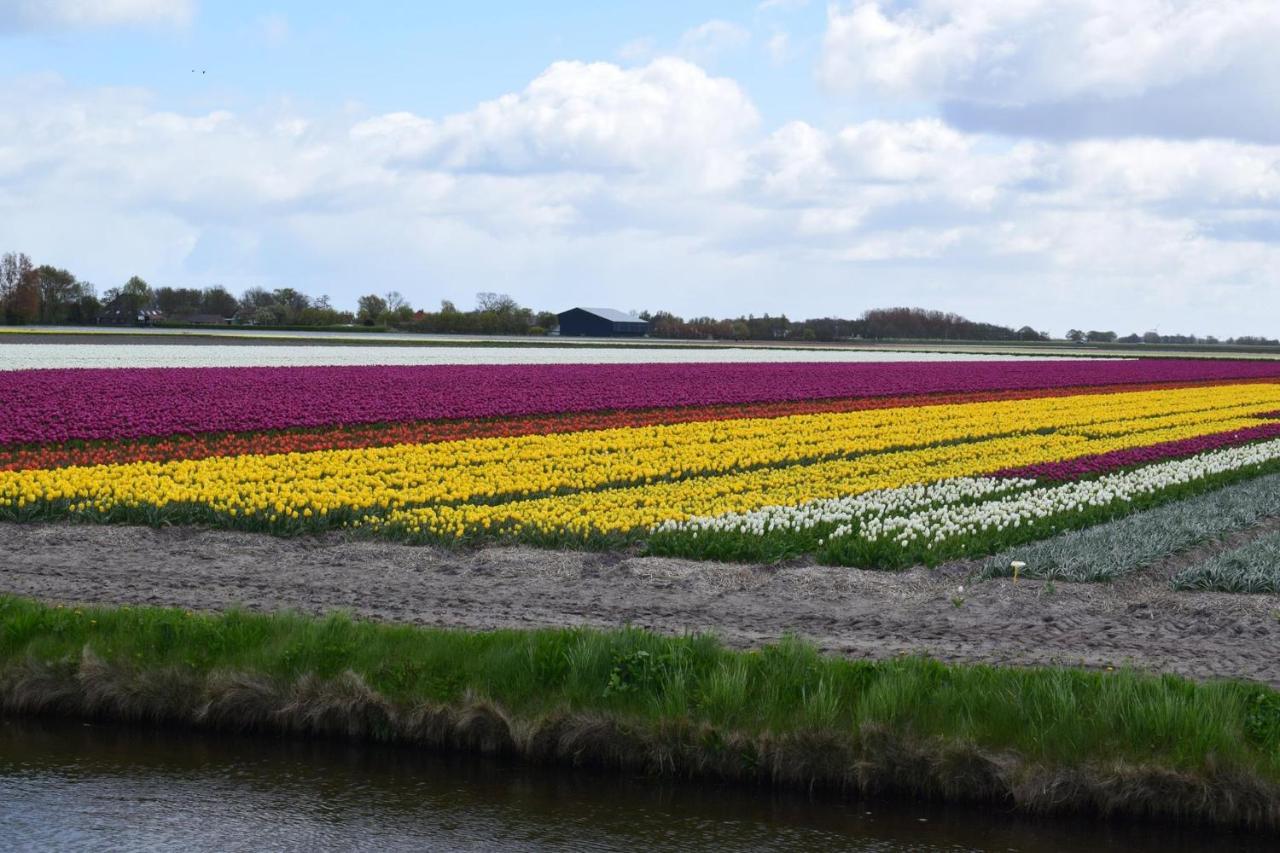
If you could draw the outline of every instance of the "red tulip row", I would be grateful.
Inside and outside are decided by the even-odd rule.
[[[340,425],[536,417],[553,414],[919,395],[986,393],[1061,387],[1257,379],[1280,381],[1280,362],[1189,359],[1129,360],[873,363],[478,365],[41,370],[0,371],[0,445],[158,437],[173,435],[334,427]]]
[[[1199,436],[1192,438],[1086,456],[1059,462],[1026,465],[1000,471],[991,476],[1057,481],[1070,481],[1096,474],[1103,474],[1125,468],[1173,459],[1193,456],[1210,451],[1280,437],[1280,421],[1244,429]]]
[[[47,443],[0,447],[0,471],[204,458],[215,456],[301,452],[581,431],[743,418],[767,418],[828,412],[835,413],[889,408],[1124,392],[1213,385],[1218,382],[1180,382],[925,395],[702,406],[469,420],[450,420],[376,424],[358,424],[289,430],[208,433],[155,438]]]

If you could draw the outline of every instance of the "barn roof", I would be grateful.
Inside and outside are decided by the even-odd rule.
[[[639,317],[618,310],[606,308],[596,308],[582,307],[579,309],[607,320],[615,322],[644,323],[646,321]]]

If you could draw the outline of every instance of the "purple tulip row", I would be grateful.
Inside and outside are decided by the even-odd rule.
[[[1095,474],[1101,474],[1123,468],[1194,455],[1204,452],[1280,436],[1280,422],[1264,424],[1246,429],[1220,433],[1082,457],[1061,462],[1035,464],[1002,470],[994,475],[999,477],[1022,478],[1056,481],[1068,481]]]
[[[1021,390],[1045,388],[1207,380],[1280,379],[1280,362],[1212,360],[1026,361],[991,362],[517,365],[36,370],[0,372],[0,444],[172,435],[217,431],[243,431],[364,423],[483,418],[554,413],[860,397]]]

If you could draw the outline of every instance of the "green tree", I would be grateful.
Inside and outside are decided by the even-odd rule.
[[[251,318],[259,309],[276,305],[275,297],[272,293],[260,287],[252,287],[245,290],[240,300],[239,309],[243,316]]]
[[[295,324],[299,321],[304,311],[311,307],[311,301],[308,296],[292,288],[280,288],[272,292],[274,305],[278,307],[281,318],[280,322],[287,324]]]
[[[235,297],[222,286],[216,285],[204,290],[201,296],[200,305],[201,313],[218,315],[225,318],[229,318],[236,314],[239,306]]]
[[[75,276],[68,271],[43,264],[34,271],[35,279],[39,294],[39,322],[49,324],[66,322],[71,307],[80,296],[80,289]]]
[[[102,305],[96,294],[96,290],[92,284],[87,282],[77,282],[79,295],[69,307],[66,322],[74,324],[92,324],[96,323],[101,312]]]
[[[203,292],[196,288],[184,288],[161,287],[153,289],[153,306],[168,319],[173,319],[200,313]]]
[[[376,294],[369,294],[359,298],[357,305],[357,321],[364,325],[371,326],[380,323],[387,312],[387,301]]]
[[[145,280],[135,275],[130,278],[120,290],[120,295],[131,305],[136,312],[149,308],[154,298],[152,289]]]
[[[477,308],[474,325],[476,331],[503,334],[527,334],[534,323],[533,313],[530,309],[522,307],[510,295],[490,292],[477,293]]]
[[[21,277],[7,302],[6,309],[7,318],[12,322],[20,324],[28,324],[37,322],[40,315],[40,295],[39,278],[35,270],[27,270]]]
[[[254,310],[250,317],[255,324],[260,325],[279,325],[285,322],[285,316],[283,307],[277,304],[266,304]]]
[[[33,272],[34,267],[30,258],[22,253],[8,252],[0,258],[0,314],[7,323],[30,322],[20,318],[23,313],[18,302],[30,302],[27,294],[22,291],[22,282]]]

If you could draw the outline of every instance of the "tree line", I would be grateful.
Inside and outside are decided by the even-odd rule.
[[[835,341],[853,339],[920,339],[986,341],[1044,341],[1050,339],[1047,333],[1025,326],[1017,329],[993,324],[971,321],[957,314],[917,308],[897,307],[868,310],[856,319],[827,317],[793,321],[784,316],[752,316],[724,319],[701,317],[686,320],[669,312],[641,312],[638,316],[649,321],[651,334],[656,337],[698,339]]]
[[[537,335],[550,333],[558,324],[556,313],[527,308],[505,293],[481,292],[472,310],[460,310],[451,300],[442,301],[438,310],[415,309],[399,291],[360,296],[354,312],[333,307],[327,296],[313,297],[295,289],[251,287],[237,297],[219,284],[203,288],[152,286],[137,276],[102,293],[63,268],[34,264],[26,254],[11,252],[0,256],[0,319],[9,324],[125,325],[190,323],[312,327],[347,326],[384,327],[423,333]],[[1048,341],[1049,334],[1026,325],[1018,328],[972,321],[957,314],[919,308],[899,307],[867,310],[855,319],[828,317],[792,321],[784,315],[740,316],[736,318],[693,317],[687,320],[668,311],[641,311],[637,315],[649,323],[651,337],[696,340],[795,340],[824,342],[859,339],[987,341]],[[1213,344],[1280,346],[1278,339],[1245,336],[1220,340],[1212,336],[1135,334],[1122,337],[1111,331],[1070,329],[1066,338],[1079,343]]]
[[[327,297],[314,298],[292,288],[269,289],[251,287],[238,297],[219,285],[201,288],[160,286],[155,288],[137,276],[100,294],[92,283],[82,281],[67,270],[47,265],[35,265],[26,254],[11,252],[0,256],[0,316],[6,324],[65,324],[69,325],[177,323],[324,326],[357,323],[357,314],[332,307]]]
[[[93,286],[79,281],[68,271],[47,265],[35,266],[26,254],[7,253],[0,257],[0,314],[6,324],[67,323],[75,324],[96,322],[101,306]]]
[[[1155,331],[1148,331],[1142,334],[1133,333],[1119,337],[1115,331],[1084,331],[1071,328],[1066,335],[1067,340],[1077,343],[1161,344],[1168,345],[1211,345],[1224,344],[1240,346],[1280,346],[1280,339],[1257,336],[1237,336],[1223,340],[1211,335],[1204,336],[1177,334],[1161,334]]]
[[[473,310],[461,310],[447,299],[435,311],[415,309],[399,292],[360,296],[355,312],[336,309],[325,296],[315,298],[292,288],[249,288],[238,298],[223,287],[153,287],[137,275],[98,296],[93,284],[81,281],[65,269],[34,265],[26,255],[10,253],[0,258],[0,300],[6,324],[180,324],[187,323],[317,327],[347,325],[377,326],[424,333],[542,335],[558,326],[557,314],[524,307],[506,293],[480,292]],[[1027,327],[1016,329],[971,321],[954,314],[908,308],[867,310],[859,319],[819,318],[792,322],[785,315],[729,318],[696,317],[686,320],[668,311],[640,312],[639,316],[649,322],[652,337],[684,339],[836,341],[857,338],[884,338],[1003,341],[1048,339],[1047,335]]]

